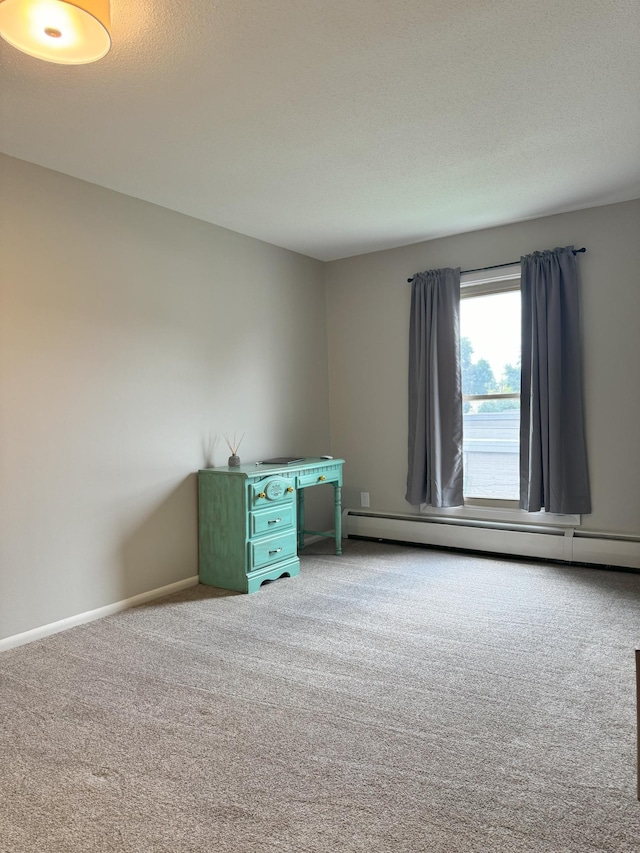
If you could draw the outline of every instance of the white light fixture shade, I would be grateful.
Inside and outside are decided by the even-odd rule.
[[[93,62],[103,57],[111,47],[110,26],[110,0],[0,0],[0,35],[10,44],[25,53],[43,60],[60,64],[83,64]]]

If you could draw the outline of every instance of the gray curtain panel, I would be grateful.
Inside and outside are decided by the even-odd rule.
[[[549,512],[583,514],[591,511],[583,412],[579,300],[579,286],[576,259],[571,246],[532,254],[521,258],[522,333],[522,372],[520,450],[520,507],[534,513],[542,508]]]
[[[436,507],[463,506],[462,402],[459,334],[460,268],[425,271],[413,277],[410,325],[408,470],[406,500],[413,505],[424,503]]]

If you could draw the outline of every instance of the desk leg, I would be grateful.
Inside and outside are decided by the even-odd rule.
[[[304,488],[298,488],[297,493],[297,521],[298,543],[298,550],[302,550],[304,546],[305,510],[304,503]]]
[[[341,486],[335,483],[334,488],[334,522],[336,546],[336,555],[342,555],[342,520],[341,497]]]

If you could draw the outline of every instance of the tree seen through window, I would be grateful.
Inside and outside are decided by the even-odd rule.
[[[468,337],[462,337],[460,343],[462,375],[462,395],[480,395],[494,393],[519,393],[521,372],[519,359],[516,365],[506,364],[498,381],[489,363],[484,357],[474,361],[474,352],[472,343]],[[477,412],[495,412],[515,410],[519,408],[519,401],[515,399],[483,400],[477,407]],[[465,412],[471,411],[471,403],[465,402],[464,407]]]

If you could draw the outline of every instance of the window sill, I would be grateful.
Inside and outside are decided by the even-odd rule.
[[[536,512],[527,512],[518,508],[512,508],[505,506],[490,507],[482,505],[475,505],[469,502],[462,507],[446,508],[439,508],[421,505],[420,509],[421,515],[444,518],[491,522],[502,524],[533,525],[573,528],[581,526],[581,517],[578,513],[569,515],[548,513],[544,511]]]

